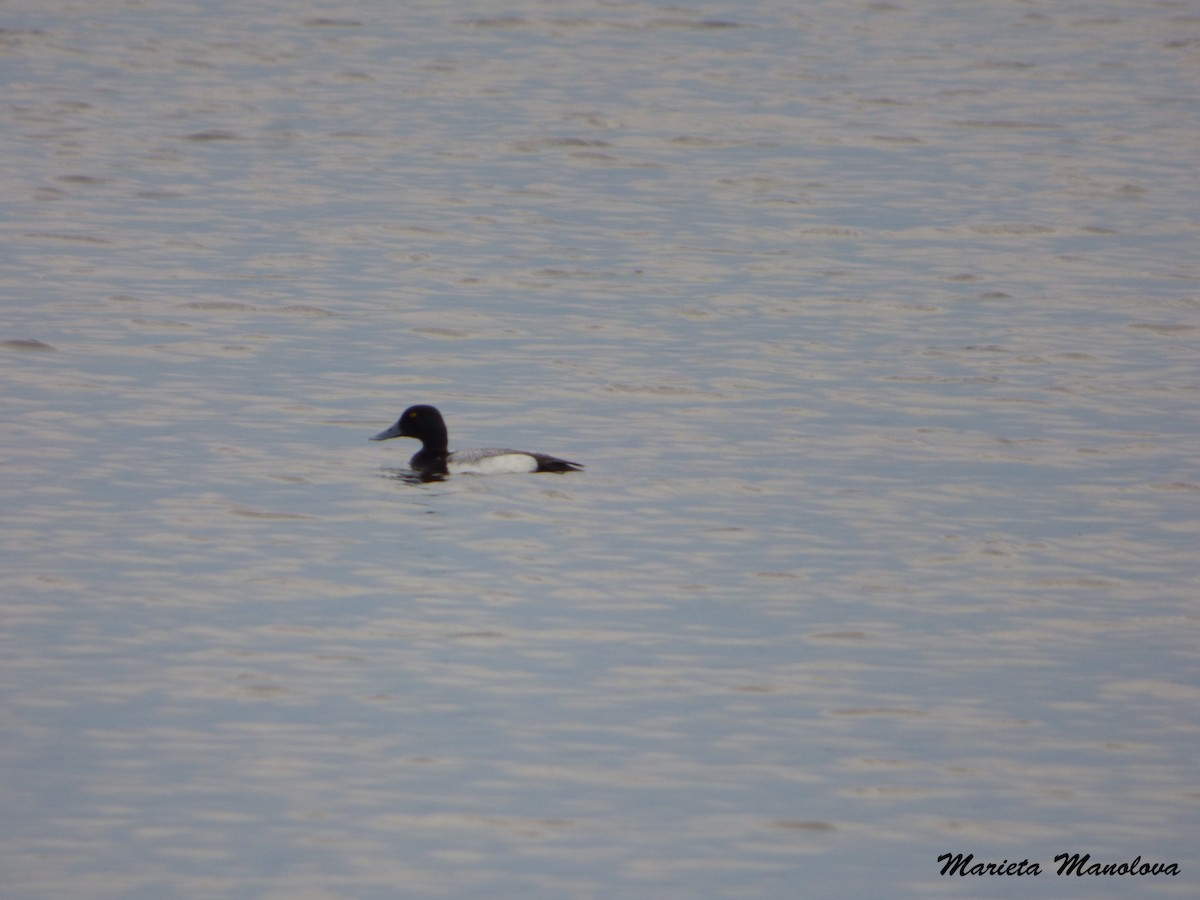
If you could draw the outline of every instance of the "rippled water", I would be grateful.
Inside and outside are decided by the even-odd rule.
[[[94,4],[19,0],[0,6],[3,446],[0,631],[0,875],[6,898],[1189,896],[1198,890],[1200,643],[1197,188],[1200,13],[1188,2],[777,3],[346,3],[327,9],[277,2]],[[405,481],[412,441],[366,441],[417,401],[442,408],[455,446],[515,446],[584,462],[585,473]],[[1075,877],[1053,874],[1060,852],[1179,864],[1180,876]],[[1042,864],[1038,878],[940,876],[947,851]]]

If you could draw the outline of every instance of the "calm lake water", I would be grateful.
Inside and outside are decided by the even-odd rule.
[[[0,353],[5,415],[0,474],[0,882],[4,898],[524,898],[1195,897],[1200,889],[1200,252],[1200,9],[1192,2],[1105,0],[630,2],[240,2],[11,0],[1,6]],[[516,446],[584,462],[584,473],[460,478],[416,486],[402,476],[414,441],[367,442],[412,402],[441,407],[455,447]],[[1177,865],[1178,875],[1056,875],[1060,853]],[[1041,866],[1037,876],[940,875],[946,852]]]

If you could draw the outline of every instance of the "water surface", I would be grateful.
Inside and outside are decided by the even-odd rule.
[[[6,897],[531,897],[1194,896],[1197,888],[1198,576],[1196,100],[1200,18],[1189,3],[741,3],[389,3],[361,0],[324,11],[282,3],[155,3],[119,6],[17,2],[4,5],[0,358],[6,403],[2,496],[2,866]],[[456,447],[507,445],[581,460],[585,473],[407,482],[398,477],[415,445],[366,440],[417,401],[443,409]],[[1052,859],[1063,851],[1179,864],[1177,876],[1059,878]],[[1038,877],[943,878],[938,855],[1040,861]]]

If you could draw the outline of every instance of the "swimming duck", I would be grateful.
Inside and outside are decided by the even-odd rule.
[[[393,426],[371,437],[370,440],[379,441],[400,437],[410,437],[422,441],[422,447],[410,460],[411,469],[425,475],[440,475],[452,473],[493,474],[536,472],[566,472],[582,470],[580,464],[544,454],[496,448],[486,448],[448,452],[448,430],[439,410],[429,405],[414,405],[405,410]]]

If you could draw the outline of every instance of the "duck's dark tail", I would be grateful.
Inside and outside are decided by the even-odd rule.
[[[542,454],[531,454],[537,462],[537,472],[545,472],[560,473],[567,472],[580,471],[584,468],[581,464]]]

